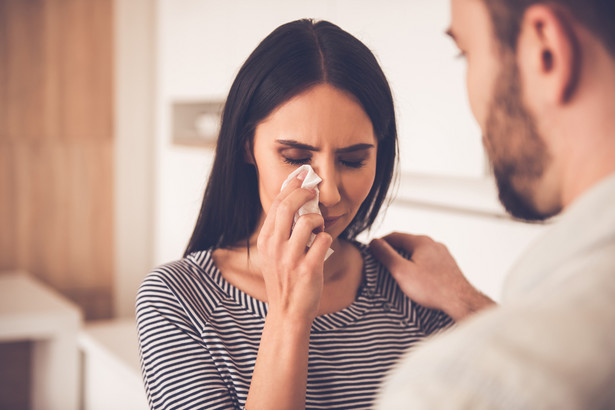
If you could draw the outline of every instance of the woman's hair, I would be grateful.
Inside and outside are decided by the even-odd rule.
[[[214,162],[197,222],[185,254],[214,247],[228,247],[246,239],[246,245],[257,226],[262,210],[258,189],[257,172],[254,165],[247,160],[246,150],[251,148],[256,126],[278,107],[295,96],[318,84],[329,84],[354,96],[371,120],[378,143],[376,172],[372,188],[352,221],[339,237],[351,239],[372,225],[386,197],[394,172],[397,156],[397,134],[393,101],[390,89],[384,74],[372,52],[356,38],[330,22],[304,19],[284,24],[267,36],[251,54],[240,69],[232,85],[224,107]]]

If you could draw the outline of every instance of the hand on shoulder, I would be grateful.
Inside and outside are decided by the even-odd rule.
[[[472,286],[462,273],[446,246],[426,236],[399,233],[395,232],[380,239],[373,239],[369,247],[376,258],[387,267],[399,285],[401,289],[409,298],[426,307],[442,310],[456,321],[461,320],[472,313],[495,304],[492,300]],[[403,258],[396,249],[406,252],[410,255],[410,259]]]

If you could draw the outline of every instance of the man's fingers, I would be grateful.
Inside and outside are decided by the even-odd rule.
[[[387,267],[390,272],[396,275],[403,269],[403,266],[411,266],[411,262],[401,256],[388,242],[383,239],[373,239],[368,247],[374,255],[381,263]]]
[[[389,234],[382,238],[385,241],[390,245],[395,248],[402,249],[410,254],[412,254],[416,248],[427,243],[433,242],[433,240],[427,236],[421,235],[415,235],[404,233],[395,232],[390,234]]]

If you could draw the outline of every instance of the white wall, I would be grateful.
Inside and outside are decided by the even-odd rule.
[[[115,106],[114,199],[115,204],[114,247],[115,258],[114,287],[114,310],[116,316],[134,316],[134,303],[137,290],[143,277],[153,266],[153,239],[154,215],[153,194],[155,181],[153,177],[154,145],[154,115],[155,81],[154,74],[155,36],[155,7],[151,0],[139,0],[114,2],[114,48]]]
[[[390,81],[395,97],[398,115],[402,171],[480,177],[484,174],[484,161],[479,132],[471,117],[465,96],[463,63],[455,58],[455,47],[445,35],[449,17],[448,0],[403,0],[376,2],[369,0],[315,0],[308,2],[276,0],[251,1],[159,0],[157,45],[156,156],[155,232],[154,262],[161,263],[180,257],[194,225],[212,156],[208,150],[174,146],[171,142],[171,105],[173,101],[225,98],[235,74],[247,56],[266,35],[281,24],[298,18],[311,17],[330,20],[358,37],[374,51]]]

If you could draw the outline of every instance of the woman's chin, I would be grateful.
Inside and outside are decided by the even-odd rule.
[[[333,240],[331,246],[330,244],[330,248],[334,251],[338,250],[339,249],[341,245],[340,242],[343,240],[337,236],[333,236]]]

